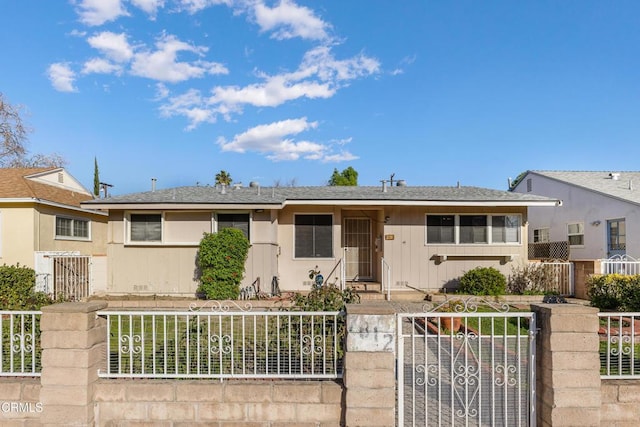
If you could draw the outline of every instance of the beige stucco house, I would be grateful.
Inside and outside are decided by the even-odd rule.
[[[253,183],[248,187],[235,186],[231,188],[202,186],[165,189],[83,202],[82,207],[108,211],[107,252],[109,261],[105,292],[113,294],[139,293],[150,294],[193,295],[198,283],[196,256],[199,242],[204,232],[215,232],[225,227],[242,229],[251,244],[244,285],[260,282],[262,291],[269,291],[273,278],[278,277],[281,290],[309,290],[312,284],[307,273],[317,266],[327,281],[335,282],[383,283],[383,287],[395,292],[412,289],[435,290],[455,285],[457,278],[475,266],[493,266],[508,274],[511,265],[527,261],[527,211],[529,207],[555,206],[556,200],[545,197],[472,187],[414,187],[410,186],[352,187],[284,187],[266,188]]]
[[[37,274],[38,288],[53,293],[53,258],[64,256],[91,256],[102,257],[102,270],[106,270],[106,239],[107,217],[105,213],[81,207],[81,202],[92,200],[94,196],[63,168],[0,168],[0,263],[10,265],[18,264],[34,268]],[[97,277],[104,277],[103,271]]]

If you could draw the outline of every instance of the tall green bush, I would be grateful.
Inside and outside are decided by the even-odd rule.
[[[506,279],[504,275],[496,269],[492,267],[477,267],[468,271],[460,278],[458,292],[461,293],[475,295],[488,295],[492,296],[503,295],[506,293]]]
[[[201,274],[198,292],[208,299],[238,299],[240,292],[240,284],[244,276],[245,264],[250,246],[249,242],[240,230],[232,228],[226,228],[216,233],[205,233],[200,243],[198,255],[198,265]]]
[[[45,294],[41,292],[35,292],[35,270],[18,264],[14,266],[0,265],[0,309],[11,310],[35,310],[41,307],[52,303],[51,299]]]
[[[640,311],[640,275],[630,275],[611,274],[607,275],[594,275],[590,276],[587,282],[587,294],[592,306],[598,307],[602,310],[617,311],[631,311],[635,312]]]

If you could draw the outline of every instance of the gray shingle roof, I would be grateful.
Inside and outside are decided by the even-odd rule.
[[[224,193],[218,188],[206,186],[193,186],[191,187],[181,187],[116,196],[87,202],[87,207],[94,205],[145,204],[269,204],[280,205],[287,202],[320,201],[369,201],[373,204],[380,202],[388,203],[393,202],[427,201],[458,202],[512,202],[516,203],[537,202],[550,202],[554,200],[546,197],[475,187],[435,187],[423,186],[389,187],[384,193],[381,186],[349,186],[279,187],[253,187],[227,188]]]
[[[529,172],[536,174],[583,188],[620,199],[640,204],[640,172],[636,171],[543,171],[535,170]],[[614,178],[617,173],[617,179]]]

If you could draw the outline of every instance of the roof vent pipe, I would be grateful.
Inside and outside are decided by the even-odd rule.
[[[151,178],[151,191],[154,192],[155,192],[156,188],[156,183],[157,179],[155,178]]]
[[[396,186],[399,187],[406,187],[407,185],[406,180],[402,179],[396,182]]]
[[[633,190],[633,182],[630,178],[629,183],[629,190]]]
[[[219,184],[221,185],[221,194],[226,194],[226,184],[223,183]]]
[[[382,192],[387,192],[387,181],[385,180],[381,180],[382,184]]]

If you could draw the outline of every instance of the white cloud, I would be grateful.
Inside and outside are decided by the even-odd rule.
[[[118,74],[118,75],[122,73],[122,68],[119,64],[114,64],[105,59],[101,58],[94,58],[85,62],[82,71],[83,74],[99,73],[100,74]]]
[[[209,109],[201,107],[204,103],[199,91],[192,89],[182,95],[170,98],[168,103],[160,107],[160,112],[163,117],[171,117],[177,115],[186,117],[190,122],[185,130],[193,130],[199,124],[205,122],[213,123],[217,120],[215,112]],[[162,84],[157,85],[157,99],[166,99],[169,95],[169,90]]]
[[[223,64],[199,60],[192,62],[177,62],[177,56],[179,52],[191,52],[201,56],[207,51],[207,47],[197,46],[193,46],[179,40],[174,36],[170,35],[164,35],[157,40],[156,45],[157,50],[153,51],[144,51],[135,54],[131,67],[131,74],[138,76],[166,82],[179,82],[194,78],[202,77],[206,74],[227,74],[228,70]]]
[[[200,11],[208,7],[216,5],[226,5],[230,7],[233,5],[234,1],[232,0],[177,0],[178,5],[180,10],[185,10],[192,14]]]
[[[347,151],[343,151],[334,154],[330,154],[325,156],[321,159],[323,163],[335,162],[339,162],[350,161],[358,159],[359,157]]]
[[[272,160],[296,160],[302,157],[316,156],[320,155],[326,150],[326,146],[318,143],[307,141],[296,141],[291,137],[317,127],[318,122],[309,122],[306,117],[296,119],[290,119],[254,127],[241,134],[236,135],[231,142],[222,137],[218,138],[218,143],[223,151],[228,151],[242,153],[253,151],[265,154]]]
[[[153,18],[151,19],[155,19],[158,9],[163,8],[165,4],[165,0],[131,0],[131,3],[145,12]]]
[[[121,0],[80,0],[78,7],[78,13],[80,17],[80,21],[85,24],[91,26],[98,26],[110,21],[114,21],[121,16],[128,16],[127,12],[124,8]]]
[[[53,63],[48,68],[47,72],[49,79],[56,90],[63,92],[74,92],[77,90],[74,86],[75,74],[70,68],[68,63]]]
[[[279,40],[288,39],[299,37],[306,39],[317,40],[323,40],[328,38],[326,30],[330,25],[319,18],[314,14],[312,10],[306,7],[297,5],[289,0],[281,0],[278,5],[272,8],[267,6],[261,1],[255,2],[253,11],[256,23],[259,25],[262,31],[273,31],[272,37]]]
[[[124,62],[130,60],[133,56],[133,49],[128,43],[126,34],[122,33],[118,34],[106,31],[91,37],[87,40],[90,46],[100,51],[109,58],[118,62]]]

